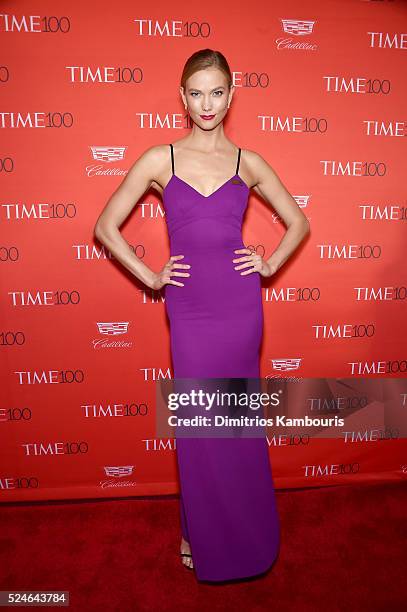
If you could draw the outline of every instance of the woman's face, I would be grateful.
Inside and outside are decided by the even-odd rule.
[[[187,104],[191,119],[198,125],[204,129],[212,129],[218,125],[224,118],[233,95],[234,85],[229,89],[226,76],[222,71],[217,68],[209,68],[195,72],[192,76],[187,79],[185,92],[181,86],[180,90],[184,103]]]

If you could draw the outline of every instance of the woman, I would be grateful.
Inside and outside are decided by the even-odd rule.
[[[95,226],[95,235],[129,271],[150,288],[160,291],[165,285],[165,303],[170,322],[171,351],[175,378],[259,378],[259,350],[263,326],[263,315],[260,277],[270,277],[283,265],[309,231],[308,221],[269,164],[258,153],[237,147],[224,134],[223,124],[234,95],[231,72],[224,56],[218,51],[204,49],[193,54],[186,62],[181,79],[180,93],[193,125],[188,135],[172,144],[153,146],[144,152],[132,166],[123,182],[111,197]],[[177,439],[177,453],[180,481],[181,555],[184,565],[195,569],[198,580],[221,581],[257,575],[267,570],[277,557],[279,544],[279,525],[266,438]],[[143,194],[152,186],[163,196],[172,255],[160,271],[153,271],[135,255],[119,232],[119,228]],[[269,258],[265,259],[243,246],[241,231],[242,220],[252,188],[273,206],[288,227],[285,235]]]

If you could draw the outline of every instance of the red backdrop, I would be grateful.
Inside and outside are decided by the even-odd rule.
[[[406,376],[405,318],[406,287],[403,257],[406,224],[405,179],[405,61],[407,45],[407,2],[349,0],[224,3],[206,10],[190,2],[116,3],[79,4],[38,0],[1,3],[0,32],[3,48],[0,70],[1,104],[1,335],[2,371],[0,500],[73,498],[174,493],[178,491],[174,440],[155,437],[155,397],[157,381],[172,376],[168,326],[163,294],[151,291],[127,272],[92,236],[95,220],[133,162],[152,144],[176,142],[190,128],[178,90],[183,64],[194,51],[207,47],[224,52],[230,64],[237,90],[225,124],[226,135],[239,146],[259,151],[275,170],[311,222],[311,236],[274,277],[263,281],[265,325],[261,357],[261,376],[333,377]],[[370,441],[316,440],[298,444],[292,440],[272,439],[269,443],[276,487],[311,486],[371,479],[400,479],[406,477],[406,445],[403,439]],[[123,235],[146,264],[158,272],[170,256],[163,205],[153,189],[141,198],[122,227]],[[269,258],[286,229],[271,207],[252,192],[243,229],[244,242]]]

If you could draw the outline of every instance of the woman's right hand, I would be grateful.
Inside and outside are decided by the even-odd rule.
[[[175,261],[180,259],[184,257],[184,255],[178,255],[176,256],[171,256],[167,263],[165,265],[160,272],[155,275],[151,288],[155,290],[159,290],[166,284],[172,284],[178,286],[184,286],[184,283],[178,282],[172,279],[171,276],[177,276],[188,277],[191,275],[187,272],[178,272],[174,271],[175,268],[188,269],[192,266],[186,264],[174,263]]]

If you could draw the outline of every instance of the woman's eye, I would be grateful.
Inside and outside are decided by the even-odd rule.
[[[192,92],[189,94],[193,97],[195,97],[199,95],[199,92]],[[218,94],[222,95],[223,93],[223,91],[221,90],[217,90],[219,91],[215,91],[214,94]],[[220,97],[219,95],[218,97]]]

